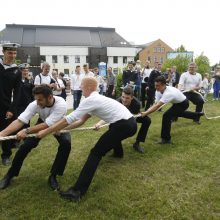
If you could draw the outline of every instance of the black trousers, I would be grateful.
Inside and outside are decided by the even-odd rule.
[[[172,118],[177,117],[182,117],[195,120],[198,120],[199,116],[198,113],[195,112],[185,111],[189,106],[189,102],[187,99],[182,102],[177,104],[173,104],[163,115],[162,124],[161,134],[161,138],[166,139],[164,140],[169,140],[171,139],[171,135],[170,134],[171,128]]]
[[[54,135],[54,136],[57,140],[59,144],[58,151],[51,169],[51,174],[54,175],[62,175],[64,171],[69,155],[71,148],[71,137],[69,133],[64,133],[60,135]],[[22,166],[24,160],[32,149],[37,147],[41,139],[32,137],[24,140],[24,142],[16,153],[11,166],[7,173],[11,178],[18,175]]]
[[[73,108],[74,110],[79,106],[82,95],[82,91],[80,90],[74,90],[73,93]]]
[[[145,142],[145,141],[149,127],[151,123],[151,119],[147,116],[145,117],[140,117],[136,118],[136,122],[139,123],[141,123],[141,126],[138,132],[138,134],[136,138],[136,141],[141,142]]]
[[[113,149],[119,148],[119,150],[123,152],[121,141],[127,138],[132,136],[136,133],[137,127],[137,125],[135,120],[133,117],[127,120],[121,120],[110,125],[108,131],[103,134],[95,145],[92,149],[82,170],[73,188],[80,191],[82,193],[80,194],[85,194],[92,180],[98,166],[98,165],[102,158],[108,152],[112,149],[115,148]]]
[[[6,140],[8,141],[4,141],[1,143],[2,147],[2,152],[1,157],[2,159],[11,157],[12,151],[11,149],[15,146],[15,140]],[[10,119],[6,119],[6,112],[0,112],[0,131],[4,130],[15,118],[14,117]]]
[[[157,90],[150,88],[147,90],[147,100],[146,104],[145,109],[146,110],[151,107],[154,103],[155,97],[155,91]]]
[[[187,99],[193,103],[195,106],[196,104],[196,107],[195,112],[202,112],[204,101],[201,95],[198,94],[193,92],[185,92],[184,94],[187,98]]]
[[[112,93],[114,88],[114,85],[109,85],[108,90],[107,88],[106,96],[111,98],[114,99],[116,98],[115,94],[113,97]]]
[[[144,108],[145,107],[146,95],[146,91],[147,83],[141,83],[141,97],[142,107]]]

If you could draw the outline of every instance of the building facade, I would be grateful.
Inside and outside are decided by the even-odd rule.
[[[163,63],[167,58],[167,53],[169,52],[173,52],[174,50],[164,42],[160,39],[156,40],[146,44],[139,46],[143,48],[139,53],[139,61],[140,59],[142,63],[145,63],[146,60],[150,61],[152,64],[156,62],[158,62]]]
[[[0,44],[11,42],[19,43],[21,46],[18,51],[17,59],[21,62],[28,62],[32,67],[36,67],[38,72],[41,65],[45,61],[50,64],[52,68],[64,73],[69,74],[75,71],[75,67],[78,65],[82,66],[83,64],[88,63],[91,69],[99,65],[97,64],[104,61],[107,65],[117,69],[118,68],[122,68],[126,66],[128,61],[133,61],[137,53],[137,48],[134,47],[117,33],[114,28],[90,27],[80,27],[58,26],[30,25],[26,25],[6,24],[6,28],[0,32]]]

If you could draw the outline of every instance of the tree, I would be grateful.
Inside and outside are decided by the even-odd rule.
[[[176,66],[179,73],[183,73],[183,72],[187,71],[189,63],[191,62],[191,57],[182,55],[178,55],[178,56],[172,59],[167,59],[163,64],[162,69],[163,73],[166,69],[167,68],[171,68],[172,66]]]
[[[195,62],[197,66],[197,72],[198,72],[203,75],[205,73],[209,73],[211,69],[208,57],[203,54],[203,51],[199,56],[195,58]]]
[[[183,45],[182,45],[175,50],[177,52],[187,52],[187,51]]]

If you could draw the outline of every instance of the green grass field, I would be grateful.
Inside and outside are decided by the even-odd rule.
[[[196,125],[190,120],[180,118],[176,123],[172,124],[172,145],[159,146],[154,143],[160,137],[161,120],[162,112],[157,112],[151,115],[152,122],[146,143],[142,144],[145,149],[145,154],[140,154],[134,151],[132,147],[135,137],[129,138],[123,142],[124,151],[125,155],[123,159],[116,159],[111,157],[111,152],[101,161],[93,181],[87,193],[79,203],[70,202],[60,198],[57,192],[51,191],[47,184],[48,177],[51,165],[57,150],[57,141],[51,136],[45,138],[38,147],[31,152],[25,161],[19,177],[13,179],[9,188],[0,192],[0,220],[11,219],[78,219],[82,220],[93,219],[119,220],[124,219],[134,220],[139,219],[154,219],[190,219],[197,220],[220,219],[220,119],[212,120],[201,119],[202,125]],[[99,131],[72,131],[72,148],[68,163],[63,177],[58,178],[61,187],[65,190],[75,182],[90,150],[106,128]],[[220,102],[207,102],[205,111],[211,116],[220,115]],[[0,165],[0,178],[4,176],[8,168]],[[98,119],[93,118],[88,121],[85,126],[92,126]]]

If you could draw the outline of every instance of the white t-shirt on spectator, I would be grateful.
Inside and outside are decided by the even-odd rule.
[[[201,86],[202,78],[201,74],[197,73],[193,74],[188,73],[190,72],[186,72],[182,74],[179,81],[179,85],[181,86],[181,90],[188,91],[194,89],[196,87]]]
[[[54,100],[54,104],[50,107],[40,108],[42,107],[38,106],[36,101],[31,102],[27,107],[23,113],[22,112],[18,118],[18,119],[24,123],[27,124],[35,114],[39,114],[39,118],[43,121],[49,126],[53,125],[54,124],[65,116],[67,112],[67,105],[65,101],[62,97],[54,96],[55,102]]]
[[[38,85],[45,84],[49,85],[51,82],[51,76],[48,75],[46,76],[41,73],[40,72],[41,80],[38,74],[37,76],[36,76],[34,81],[34,85]]]
[[[158,91],[156,91],[156,102],[160,102],[159,101],[166,104],[167,103],[172,103],[174,104],[183,102],[186,98],[186,96],[178,89],[174,87],[168,86],[166,86],[166,88],[163,93],[162,93]]]

